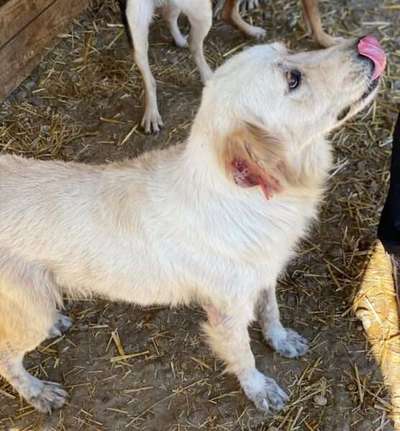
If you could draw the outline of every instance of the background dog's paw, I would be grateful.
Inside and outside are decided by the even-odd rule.
[[[174,37],[174,41],[176,46],[180,48],[187,48],[188,46],[188,36],[186,35],[179,34]]]
[[[59,313],[56,321],[50,330],[48,338],[52,338],[61,336],[64,333],[72,326],[72,321],[69,317]]]
[[[241,385],[246,395],[255,405],[257,409],[266,413],[271,409],[278,411],[283,408],[289,397],[272,378],[267,377],[256,369],[251,370],[245,375],[240,378]]]
[[[322,34],[314,35],[315,40],[320,46],[324,48],[328,48],[333,46],[338,45],[346,41],[346,39],[341,37],[334,37],[324,32]]]
[[[208,66],[201,69],[200,70],[201,80],[203,84],[204,86],[208,80],[213,76],[213,71]]]
[[[264,39],[266,36],[266,30],[260,27],[253,26],[247,30],[246,31],[247,35],[254,38],[258,40]]]
[[[163,122],[158,110],[154,111],[145,111],[141,124],[145,131],[145,132],[149,134],[152,133],[156,134],[160,132],[160,130],[163,126]]]
[[[63,390],[61,385],[52,382],[40,381],[41,384],[39,392],[25,399],[36,409],[41,412],[50,414],[53,410],[61,408],[65,402],[67,397],[67,392]]]
[[[279,353],[283,356],[289,358],[294,358],[299,357],[305,354],[308,350],[308,343],[307,339],[302,336],[295,331],[291,329],[284,329],[284,331],[279,333],[279,336],[275,335],[270,336],[266,334],[266,339],[270,346]]]

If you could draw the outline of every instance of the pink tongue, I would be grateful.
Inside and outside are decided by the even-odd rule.
[[[382,75],[386,65],[386,56],[384,51],[377,39],[372,36],[367,36],[359,40],[357,48],[359,53],[373,61],[374,65],[374,70],[372,78],[374,80]]]

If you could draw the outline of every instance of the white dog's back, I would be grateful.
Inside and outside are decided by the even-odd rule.
[[[73,163],[35,161],[11,156],[0,156],[0,192],[2,199],[0,210],[0,242],[3,251],[33,264],[37,262],[46,265],[53,273],[58,285],[73,294],[86,295],[96,294],[122,300],[129,300],[142,304],[170,301],[160,297],[150,289],[158,290],[162,278],[165,291],[167,286],[167,274],[149,270],[149,268],[161,268],[157,247],[150,247],[153,235],[152,225],[156,231],[164,221],[162,217],[153,224],[150,220],[158,215],[150,209],[161,205],[149,198],[149,193],[155,194],[157,186],[153,186],[156,177],[155,170],[161,165],[168,163],[169,155],[178,151],[174,149],[145,155],[137,160],[107,165],[90,166]],[[11,192],[17,187],[20,192],[16,195]],[[145,295],[140,295],[140,289],[145,291]]]
[[[29,263],[44,263],[53,273],[58,286],[68,290],[71,294],[88,295],[94,294],[145,305],[155,303],[185,303],[200,297],[195,291],[200,285],[203,293],[211,286],[220,284],[222,291],[236,279],[247,263],[252,268],[259,266],[259,276],[267,271],[273,279],[289,255],[292,244],[304,230],[306,223],[315,213],[315,205],[290,197],[275,200],[266,205],[262,198],[256,201],[248,196],[225,196],[222,202],[212,189],[196,190],[197,180],[180,168],[185,164],[182,145],[168,150],[150,152],[136,160],[106,165],[91,166],[74,163],[35,161],[13,156],[0,156],[0,192],[2,199],[0,210],[0,241],[3,250]],[[217,272],[203,270],[210,266],[217,265]],[[258,280],[249,278],[248,284],[258,284]],[[219,268],[225,269],[222,281]],[[263,212],[264,216],[261,223],[259,216]],[[243,262],[239,268],[236,262]]]

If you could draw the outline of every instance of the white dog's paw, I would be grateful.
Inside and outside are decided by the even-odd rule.
[[[147,134],[153,133],[157,134],[163,126],[163,122],[161,117],[157,109],[153,110],[145,110],[145,111],[141,124]]]
[[[308,350],[308,341],[302,336],[293,330],[291,329],[281,328],[277,331],[271,331],[265,335],[266,340],[271,347],[283,356],[289,358],[294,358],[299,357],[305,354]]]
[[[243,390],[248,398],[254,403],[257,409],[266,413],[271,409],[277,411],[282,409],[289,398],[288,396],[272,378],[267,377],[256,369],[254,368],[241,375],[239,379]]]
[[[251,26],[246,32],[248,36],[252,37],[258,40],[265,38],[266,34],[266,30],[256,26]]]
[[[48,413],[50,414],[53,410],[61,408],[65,402],[67,397],[67,392],[62,389],[61,385],[51,382],[42,381],[38,380],[38,385],[35,385],[36,389],[31,395],[26,397],[27,402],[28,402],[39,411],[43,413]]]
[[[61,335],[69,329],[72,325],[72,321],[69,317],[59,313],[56,321],[50,330],[48,338],[53,338],[61,336]]]

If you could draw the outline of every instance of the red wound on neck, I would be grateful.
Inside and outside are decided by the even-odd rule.
[[[233,178],[236,184],[242,187],[247,187],[260,186],[266,198],[267,199],[271,199],[274,193],[281,191],[281,186],[278,180],[271,175],[268,174],[255,163],[242,159],[235,158],[231,163],[233,174]]]

